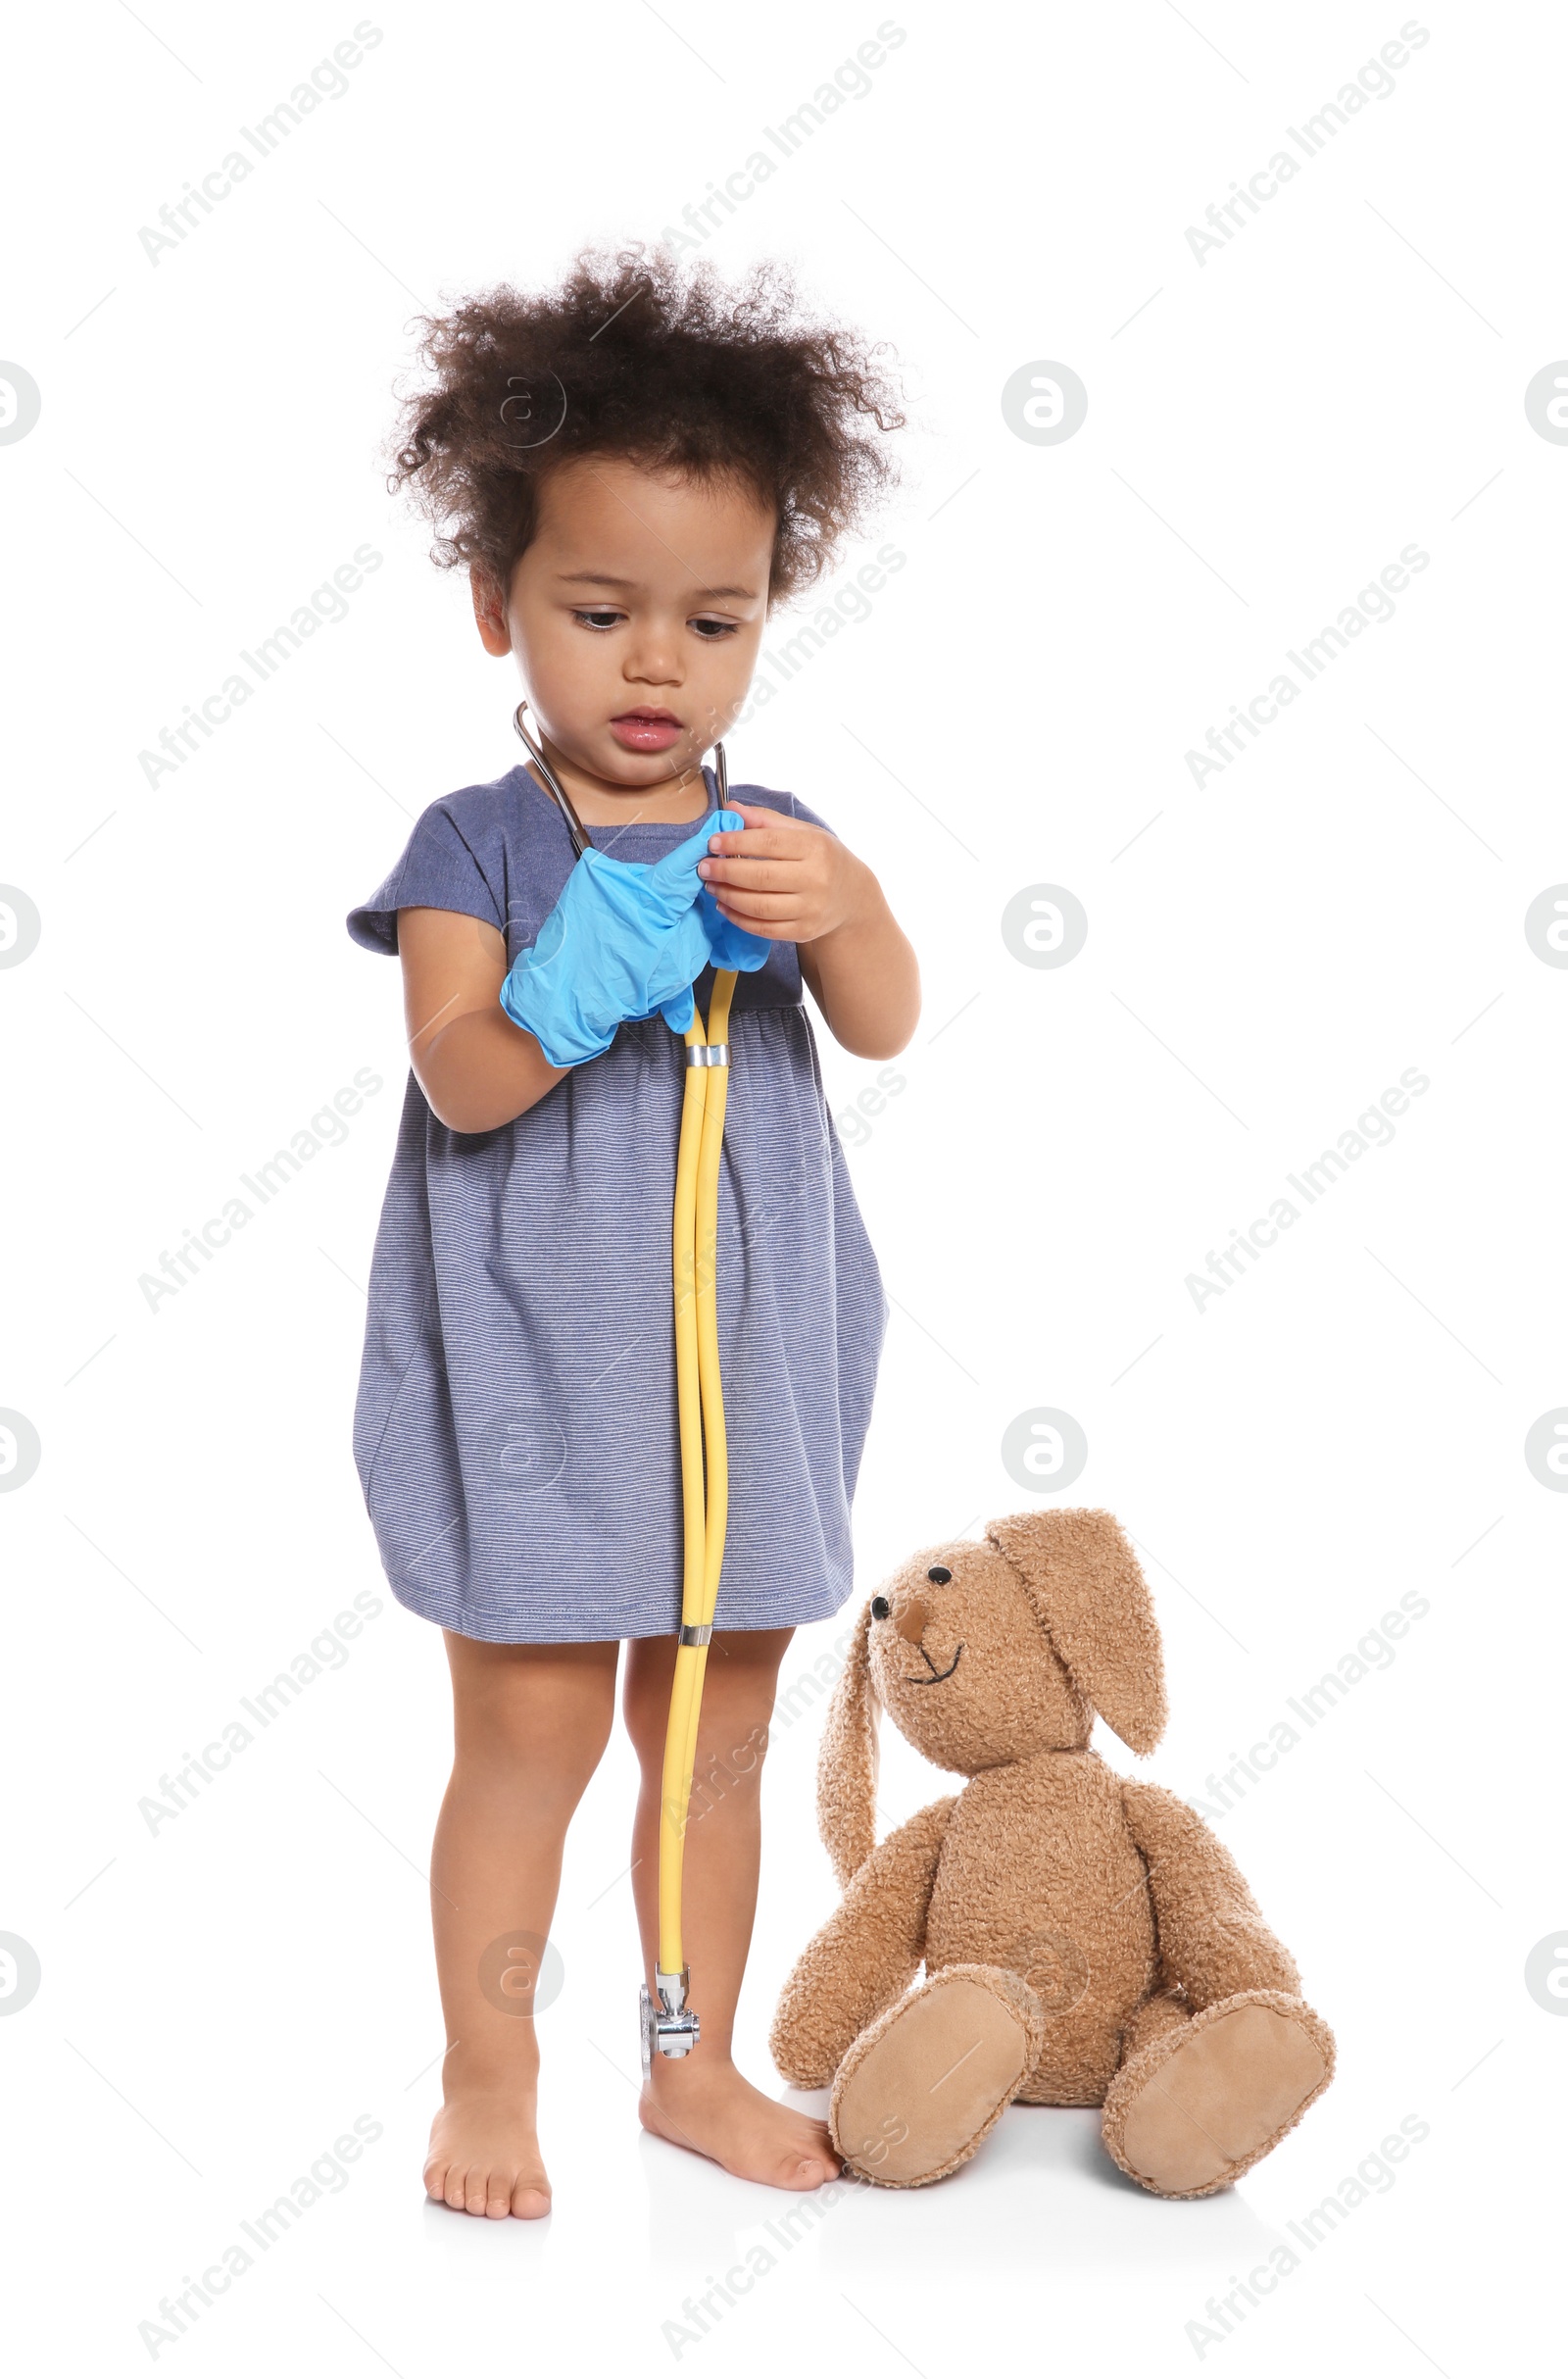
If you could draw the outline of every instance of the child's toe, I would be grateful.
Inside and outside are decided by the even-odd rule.
[[[510,2209],[514,2216],[526,2219],[542,2218],[551,2211],[551,2195],[548,2189],[524,2177],[519,2177],[511,2193]]]

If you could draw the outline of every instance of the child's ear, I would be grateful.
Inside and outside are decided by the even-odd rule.
[[[877,1708],[870,1684],[868,1644],[871,1615],[868,1602],[859,1620],[851,1654],[830,1705],[818,1758],[817,1792],[818,1828],[842,1889],[846,1887],[875,1846],[875,1795],[879,1764]]]
[[[1075,1687],[1128,1747],[1139,1754],[1152,1751],[1162,1734],[1167,1713],[1160,1639],[1147,1583],[1123,1531],[1110,1513],[1093,1510],[1038,1510],[988,1523],[986,1535],[1016,1570],[1040,1622]]]
[[[501,657],[512,652],[512,643],[505,592],[488,572],[476,565],[469,568],[470,588],[476,624],[486,651],[493,657]]]

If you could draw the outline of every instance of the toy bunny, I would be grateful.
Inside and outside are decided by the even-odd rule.
[[[1041,1510],[991,1522],[984,1535],[915,1555],[869,1603],[828,1715],[818,1769],[818,1823],[846,1897],[799,1960],[781,1996],[770,2038],[779,2071],[800,2088],[831,2087],[830,2131],[850,2172],[906,2188],[941,2179],[970,2158],[1009,2103],[1103,2107],[1102,2139],[1118,2166],[1155,2195],[1193,2199],[1226,2188],[1276,2145],[1332,2078],[1334,2036],[1301,1997],[1296,1963],[1270,1932],[1228,1852],[1182,1801],[1155,1785],[1119,1776],[1088,1747],[1095,1712],[1140,1755],[1158,1743],[1166,1713],[1160,1643],[1145,1579],[1119,1525],[1103,1511]],[[936,1801],[876,1844],[877,1703],[927,1759],[969,1779],[958,1796]]]

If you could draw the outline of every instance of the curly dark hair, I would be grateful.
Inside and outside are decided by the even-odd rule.
[[[810,585],[896,474],[882,438],[905,423],[896,383],[877,359],[887,351],[843,326],[806,317],[787,268],[759,264],[741,284],[726,286],[706,260],[688,273],[666,252],[637,246],[580,255],[558,289],[530,295],[503,286],[467,298],[442,319],[425,318],[418,353],[432,379],[405,400],[388,487],[408,490],[438,530],[431,557],[443,567],[475,566],[504,588],[536,530],[541,483],[562,461],[586,453],[624,455],[647,466],[743,479],[777,510],[770,603]]]

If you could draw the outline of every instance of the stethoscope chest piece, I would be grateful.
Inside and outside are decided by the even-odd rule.
[[[685,2004],[689,1981],[689,1969],[683,1967],[679,1974],[671,1975],[656,1969],[657,1997],[642,1985],[641,1996],[642,2071],[645,2082],[651,2077],[655,2053],[673,2058],[684,2057],[700,2041],[700,2017]]]

